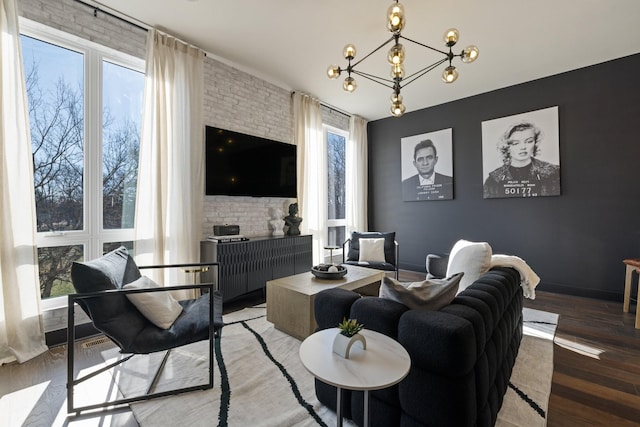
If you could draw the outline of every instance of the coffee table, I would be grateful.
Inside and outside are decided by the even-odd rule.
[[[310,271],[295,275],[272,280],[266,282],[267,320],[273,323],[276,328],[290,335],[302,340],[313,333],[317,327],[314,314],[314,303],[315,295],[323,290],[338,287],[357,292],[361,294],[377,296],[381,281],[385,274],[383,271],[368,268],[348,265],[344,278],[336,280],[324,280],[316,278]]]
[[[342,415],[341,411],[342,389],[357,390],[364,390],[364,426],[369,426],[369,391],[386,388],[398,383],[408,374],[411,364],[409,355],[402,345],[388,336],[369,330],[365,329],[360,332],[367,340],[366,351],[360,345],[354,345],[351,349],[349,360],[344,358],[332,352],[332,346],[334,338],[339,332],[337,327],[316,332],[304,340],[300,346],[299,353],[302,363],[309,372],[320,380],[337,388],[337,401],[336,408],[337,426],[342,427]]]

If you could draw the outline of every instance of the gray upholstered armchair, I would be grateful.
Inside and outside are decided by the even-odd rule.
[[[446,277],[447,270],[447,266],[449,257],[447,254],[428,254],[426,258],[426,279],[438,278],[442,278]]]
[[[351,238],[346,240],[343,245],[343,264],[361,266],[391,272],[393,272],[395,278],[398,279],[398,265],[399,247],[398,243],[395,239],[395,232],[353,232]],[[367,249],[376,245],[369,244],[374,239],[384,239],[383,247],[371,250]]]

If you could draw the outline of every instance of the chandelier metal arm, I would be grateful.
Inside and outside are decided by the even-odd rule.
[[[355,67],[366,59],[373,54],[382,48],[390,42],[395,39],[395,35],[388,39],[383,43],[375,49],[361,59],[356,62],[350,66],[351,69],[355,68]]]
[[[414,81],[431,71],[442,64],[448,61],[450,57],[446,57],[412,74],[404,78],[403,81],[407,81],[401,87],[403,88]]]
[[[393,89],[395,87],[391,84],[387,84],[383,82],[394,83],[394,81],[390,79],[386,79],[381,77],[366,73],[361,72],[356,70],[352,70],[352,73],[382,85],[389,88]]]
[[[331,63],[326,72],[329,79],[337,79],[345,70],[348,74],[343,83],[343,89],[348,92],[354,92],[357,87],[356,79],[352,78],[353,74],[392,89],[390,113],[396,117],[402,116],[406,109],[403,103],[402,89],[443,64],[448,65],[442,72],[441,78],[446,84],[453,83],[458,78],[459,72],[453,64],[453,59],[457,57],[464,63],[474,62],[479,54],[478,48],[473,45],[466,46],[459,54],[454,54],[452,48],[458,43],[460,34],[456,28],[450,28],[445,31],[443,38],[447,50],[442,50],[401,35],[401,31],[405,28],[406,22],[404,6],[398,0],[394,0],[387,10],[387,29],[392,35],[376,48],[355,62],[357,50],[353,44],[347,44],[343,50],[343,57],[349,61],[346,69]],[[405,46],[400,43],[401,39],[411,43],[441,54],[443,58],[405,77]],[[391,79],[360,71],[356,69],[361,63],[390,43],[393,44],[386,57],[391,67],[390,73]]]
[[[399,35],[399,37],[408,41],[426,48],[440,53],[448,57],[450,53],[427,45],[416,41],[401,35]]]

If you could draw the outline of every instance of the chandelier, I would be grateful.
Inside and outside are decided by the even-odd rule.
[[[471,63],[477,59],[479,52],[478,47],[471,45],[467,47],[458,54],[454,54],[452,48],[459,40],[459,32],[453,28],[446,31],[443,38],[446,46],[450,49],[447,52],[410,39],[401,35],[406,23],[404,6],[396,0],[387,10],[387,27],[392,36],[378,47],[356,62],[352,62],[356,55],[356,49],[353,44],[349,44],[344,47],[343,54],[348,63],[347,68],[342,68],[337,65],[330,65],[327,70],[328,78],[337,79],[345,70],[347,74],[343,84],[343,89],[348,92],[354,92],[357,86],[352,74],[357,75],[383,85],[392,89],[391,104],[391,112],[394,117],[401,117],[405,111],[405,107],[402,102],[401,89],[442,64],[449,63],[442,73],[442,78],[445,83],[452,83],[458,78],[458,72],[452,62],[455,57],[459,57],[465,63]],[[441,53],[444,57],[436,62],[405,77],[404,61],[405,57],[405,48],[399,41],[405,40],[436,52]],[[377,76],[357,70],[356,67],[366,59],[389,43],[394,43],[387,54],[387,59],[391,67],[390,79]]]

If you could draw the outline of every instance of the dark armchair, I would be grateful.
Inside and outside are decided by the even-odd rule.
[[[390,272],[393,272],[395,278],[398,279],[398,262],[399,246],[395,238],[395,232],[353,232],[350,239],[346,240],[343,245],[343,264],[353,265],[367,267]],[[382,251],[369,250],[371,239],[384,239]],[[366,243],[361,241],[367,239]]]
[[[222,299],[212,283],[167,287],[122,289],[126,285],[137,281],[142,277],[138,267],[123,246],[93,261],[73,263],[71,273],[72,281],[77,293],[68,295],[67,379],[67,405],[68,413],[113,406],[191,391],[213,388],[214,337],[222,326]],[[146,394],[80,407],[74,407],[74,386],[128,360],[137,354],[147,354],[166,350],[164,358],[149,386]],[[113,341],[127,356],[109,365],[77,379],[74,366],[74,349],[75,333],[74,310],[76,302],[92,321],[94,327]],[[169,355],[171,349],[202,340],[209,340],[209,370],[208,383],[160,392],[153,392],[157,380]],[[180,315],[166,328],[158,326],[144,316],[126,295],[144,294],[147,298],[157,292],[167,292],[186,289],[200,290],[201,297],[177,302]],[[183,268],[209,266],[218,267],[216,263],[139,267],[141,268]]]

